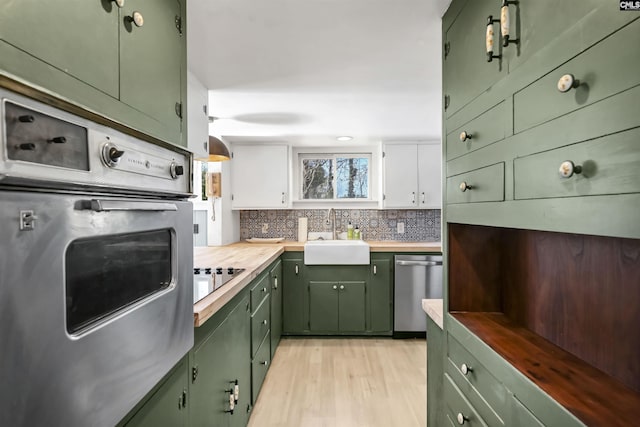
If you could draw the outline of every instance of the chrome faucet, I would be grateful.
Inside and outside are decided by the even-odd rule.
[[[336,228],[335,213],[335,209],[331,207],[328,211],[327,218],[327,225],[331,224],[332,238],[332,240],[336,240]]]

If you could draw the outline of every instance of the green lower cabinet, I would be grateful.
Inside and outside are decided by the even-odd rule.
[[[194,349],[192,359],[192,381],[190,395],[190,426],[214,426],[218,427],[235,426],[245,426],[248,421],[248,413],[251,407],[250,356],[250,323],[249,300],[248,295],[240,302],[214,332]],[[230,394],[234,392],[236,380],[238,381],[238,402],[234,403],[233,414],[230,407]]]
[[[393,328],[392,324],[393,306],[393,282],[392,278],[393,254],[372,254],[371,258],[370,273],[368,286],[369,306],[369,313],[370,317],[369,328],[372,332],[391,333]]]
[[[365,318],[365,288],[366,282],[362,281],[328,282],[316,281],[309,281],[309,329],[313,332],[362,332],[366,331]]]
[[[305,302],[306,302],[307,284],[304,279],[305,267],[303,261],[303,254],[300,252],[285,252],[282,256],[282,274],[283,278],[282,283],[282,311],[283,333],[288,334],[294,334],[303,333],[307,329]]]
[[[282,263],[279,259],[270,270],[271,288],[271,294],[270,298],[271,302],[271,340],[270,344],[271,358],[272,358],[279,343],[282,334],[283,326],[283,298],[282,275],[283,272]]]
[[[427,317],[427,427],[439,427],[445,425],[444,418],[443,382],[444,378],[444,360],[445,356],[444,341],[444,335],[443,331],[431,318]]]
[[[129,427],[155,427],[164,425],[174,427],[187,426],[188,418],[188,355],[176,365],[172,371],[160,384],[156,390],[132,418],[122,425]]]

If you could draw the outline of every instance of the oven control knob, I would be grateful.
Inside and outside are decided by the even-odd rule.
[[[223,269],[219,267],[217,268],[216,269],[216,274],[222,274],[222,271]]]
[[[115,167],[119,163],[120,159],[125,153],[123,150],[119,150],[114,144],[110,143],[103,144],[102,153],[102,159],[105,164],[110,167]]]
[[[228,272],[229,275],[233,275],[234,273],[234,268],[230,267],[229,267],[227,272]]]
[[[173,179],[177,179],[178,177],[179,176],[184,175],[184,167],[180,165],[178,165],[174,162],[172,162],[170,166],[170,174]]]

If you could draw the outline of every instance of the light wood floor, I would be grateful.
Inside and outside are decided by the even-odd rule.
[[[426,340],[358,339],[287,339],[283,338],[277,350],[250,419],[249,427],[426,427]]]

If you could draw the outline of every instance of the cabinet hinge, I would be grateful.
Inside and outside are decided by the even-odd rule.
[[[180,16],[176,15],[175,18],[175,25],[178,32],[181,37],[183,35],[182,26],[182,20]]]
[[[445,111],[447,110],[450,104],[450,97],[449,95],[445,95],[444,100],[444,107]]]
[[[198,376],[198,366],[196,365],[192,367],[192,382],[193,384],[196,380]]]
[[[382,155],[383,159],[386,155],[386,154],[383,150]]]
[[[234,196],[232,193],[231,195],[231,199],[233,202],[234,198]]]
[[[176,102],[175,105],[175,112],[178,117],[182,119],[183,118],[182,109],[182,103],[178,102]]]
[[[387,195],[383,194],[383,200],[386,200],[386,196]]]
[[[448,56],[450,52],[450,42],[446,42],[444,45],[444,58],[446,59]]]
[[[234,152],[231,152],[231,157],[233,160],[234,156]]]

